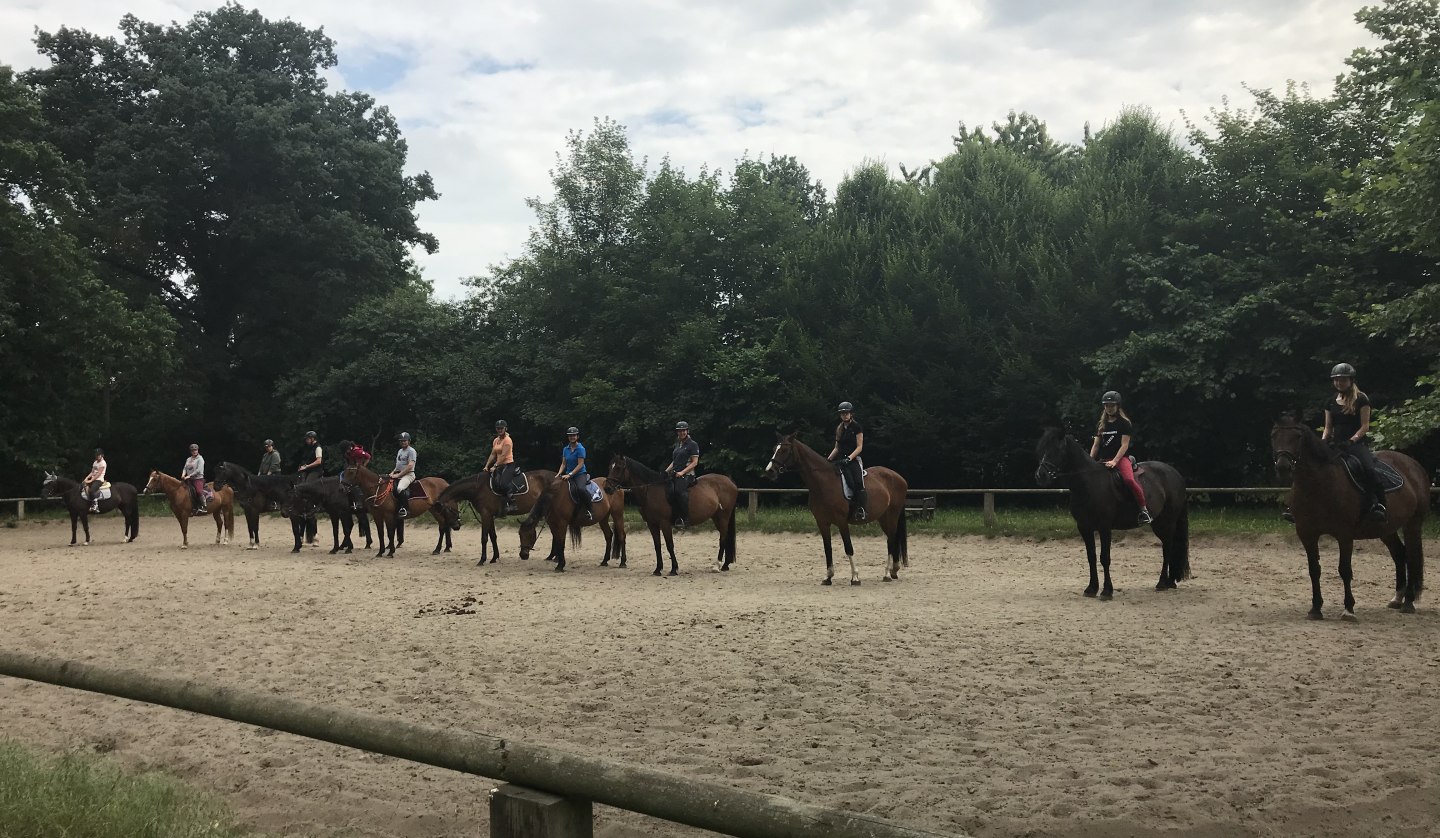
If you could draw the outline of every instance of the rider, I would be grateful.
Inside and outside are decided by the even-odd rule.
[[[395,466],[389,476],[394,482],[394,494],[397,518],[404,518],[408,516],[409,487],[415,479],[415,469],[418,456],[416,449],[411,446],[411,435],[407,432],[402,432],[398,438],[401,446],[397,452]]]
[[[484,472],[491,475],[492,488],[498,484],[504,501],[503,514],[510,514],[516,511],[512,495],[512,483],[518,468],[513,455],[513,440],[508,433],[508,423],[502,419],[495,422],[495,436],[492,442],[492,450],[483,467]],[[498,475],[490,474],[498,468]]]
[[[90,512],[98,514],[99,494],[104,484],[107,468],[107,464],[103,450],[97,447],[94,453],[95,458],[90,472],[83,482],[84,488],[82,495],[90,500]]]
[[[298,449],[295,459],[297,466],[297,482],[302,483],[320,479],[322,475],[323,459],[323,447],[318,444],[318,434],[312,430],[306,432],[304,444]]]
[[[356,511],[363,511],[365,497],[357,479],[349,483],[345,483],[345,475],[352,469],[367,466],[372,459],[372,455],[358,443],[350,440],[343,440],[340,445],[343,460],[345,467],[341,475],[341,482],[342,488],[346,488],[351,501],[352,509]]]
[[[207,512],[204,488],[204,478],[205,462],[198,445],[192,443],[189,447],[189,456],[184,465],[182,472],[182,479],[189,487],[192,493],[192,500],[197,514],[203,514]]]
[[[843,473],[852,491],[850,506],[850,517],[857,521],[865,521],[867,496],[863,481],[863,462],[860,457],[864,447],[864,435],[862,426],[854,419],[852,402],[844,401],[839,404],[837,409],[841,421],[835,432],[835,444],[826,459],[836,462],[837,471]]]
[[[680,421],[675,425],[676,445],[672,452],[672,462],[664,471],[671,476],[672,527],[687,528],[689,521],[688,490],[697,478],[694,473],[698,467],[699,457],[699,446],[690,436],[688,422]]]
[[[1330,376],[1335,395],[1325,403],[1325,425],[1322,437],[1344,453],[1355,457],[1361,464],[1362,478],[1367,487],[1367,520],[1384,522],[1389,514],[1383,502],[1384,494],[1375,472],[1375,461],[1369,445],[1368,434],[1371,416],[1370,400],[1355,384],[1355,368],[1347,362],[1333,366]]]
[[[264,453],[256,473],[261,476],[276,475],[280,474],[282,469],[281,455],[275,449],[273,439],[265,439],[264,444]]]
[[[1123,408],[1121,394],[1112,390],[1102,396],[1102,412],[1098,420],[1090,454],[1091,458],[1101,461],[1107,469],[1116,469],[1135,499],[1140,508],[1138,523],[1147,525],[1153,521],[1148,509],[1143,489],[1136,478],[1128,455],[1132,440],[1133,425]]]
[[[579,428],[572,426],[566,430],[567,444],[562,450],[562,463],[556,477],[569,479],[572,498],[578,498],[577,514],[587,521],[593,521],[592,504],[587,487],[589,478],[585,463],[587,451],[579,441]]]

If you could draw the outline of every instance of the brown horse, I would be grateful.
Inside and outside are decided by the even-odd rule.
[[[767,477],[777,481],[783,470],[797,470],[808,491],[810,508],[822,538],[826,562],[826,576],[822,584],[831,586],[833,575],[831,527],[838,527],[851,570],[851,586],[861,584],[854,560],[854,552],[850,535],[849,501],[845,497],[834,464],[797,439],[795,434],[777,434],[777,442],[765,471]],[[908,568],[908,543],[904,513],[908,484],[898,473],[883,467],[868,468],[865,484],[867,491],[866,518],[863,523],[878,522],[887,536],[888,574],[881,578],[886,581],[898,579],[898,571],[902,564]]]
[[[592,504],[592,520],[576,520],[576,505],[570,495],[569,480],[552,476],[536,504],[520,525],[520,557],[527,560],[538,538],[537,525],[542,518],[548,523],[552,536],[551,554],[547,558],[556,560],[556,572],[563,572],[566,566],[564,533],[568,526],[573,546],[580,547],[583,527],[598,524],[606,540],[605,555],[600,565],[607,566],[613,556],[625,562],[624,496],[622,492],[606,483],[606,478],[594,478],[594,482],[604,490],[601,500]]]
[[[1385,496],[1389,517],[1383,522],[1364,520],[1361,493],[1350,481],[1338,452],[1320,439],[1319,435],[1287,413],[1278,418],[1271,431],[1271,444],[1277,476],[1292,485],[1289,500],[1297,534],[1306,552],[1312,587],[1311,619],[1323,619],[1318,540],[1321,534],[1334,536],[1339,545],[1339,571],[1344,587],[1344,620],[1355,620],[1352,586],[1352,543],[1358,539],[1380,539],[1389,550],[1396,569],[1396,594],[1388,606],[1412,614],[1423,589],[1423,524],[1429,509],[1429,478],[1416,460],[1394,451],[1377,451],[1374,458],[1391,466],[1403,479],[1403,486]]]
[[[654,541],[656,560],[655,576],[662,575],[661,533],[670,558],[670,576],[679,575],[673,540],[672,508],[666,493],[671,476],[649,468],[634,459],[616,454],[610,466],[608,478],[612,486],[628,489],[639,505],[642,518],[647,525]],[[698,478],[688,493],[690,521],[692,525],[712,519],[720,538],[715,567],[715,571],[728,571],[736,556],[736,510],[739,489],[729,477],[717,474],[707,474]],[[626,567],[623,556],[620,566]]]
[[[377,493],[380,488],[381,479],[378,474],[361,465],[351,465],[346,468],[346,479],[359,485],[366,496],[365,505],[371,512],[376,527],[380,547],[375,557],[393,557],[396,548],[404,543],[404,520],[396,517],[396,507],[393,492],[385,491],[383,499],[377,500]],[[433,555],[450,551],[452,546],[450,530],[444,526],[440,513],[432,507],[433,499],[437,498],[448,486],[448,482],[438,477],[417,478],[412,484],[412,494],[415,483],[423,486],[426,498],[411,497],[407,503],[408,517],[414,518],[429,511],[435,519],[441,525]]]
[[[482,557],[476,566],[497,562],[499,554],[497,531],[494,519],[506,515],[504,497],[496,493],[490,485],[492,474],[482,472],[449,485],[439,496],[431,511],[444,528],[458,529],[460,525],[459,514],[459,503],[468,500],[477,511],[481,521]],[[527,491],[514,496],[515,514],[529,514],[547,487],[547,476],[527,471],[526,475]]]
[[[188,525],[194,511],[189,487],[179,479],[155,470],[151,474],[143,492],[161,491],[167,496],[170,507],[182,530],[182,548],[188,548]],[[228,544],[234,533],[233,490],[229,485],[219,490],[215,491],[207,512],[213,517],[217,527],[216,544]],[[208,488],[213,488],[213,484],[206,484]],[[222,528],[225,535],[222,541]]]

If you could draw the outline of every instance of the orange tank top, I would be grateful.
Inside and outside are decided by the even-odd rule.
[[[513,462],[513,439],[507,434],[504,438],[496,437],[492,442],[492,451],[495,457],[495,463],[497,466],[509,464]]]

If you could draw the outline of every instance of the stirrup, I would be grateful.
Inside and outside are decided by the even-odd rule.
[[[1137,520],[1139,524],[1148,524],[1153,523],[1153,518],[1146,508],[1142,508],[1139,512]]]
[[[1280,517],[1285,521],[1291,523],[1295,523],[1295,519],[1293,514],[1290,509],[1286,508],[1282,512]]]

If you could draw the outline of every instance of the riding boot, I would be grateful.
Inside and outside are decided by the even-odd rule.
[[[408,517],[408,508],[409,492],[408,487],[403,490],[398,490],[395,494],[395,502],[397,507],[396,516],[402,519]]]
[[[1295,522],[1294,516],[1288,504],[1282,507],[1281,518],[1285,521],[1291,523]]]
[[[99,497],[99,487],[93,487],[89,490],[90,510],[91,513],[98,513]]]
[[[516,514],[518,510],[512,495],[507,491],[503,497],[503,505],[501,515],[507,515]]]
[[[1372,496],[1372,502],[1366,514],[1366,519],[1371,521],[1384,523],[1388,518],[1388,511],[1383,501],[1383,492],[1376,491]]]

